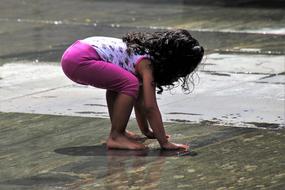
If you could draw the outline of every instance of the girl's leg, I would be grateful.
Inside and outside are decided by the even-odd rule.
[[[131,139],[126,136],[125,131],[133,106],[134,100],[136,98],[138,90],[138,79],[132,74],[116,65],[102,61],[94,60],[90,60],[83,63],[81,67],[77,69],[74,75],[75,80],[84,84],[88,84],[98,88],[108,89],[106,96],[107,96],[107,102],[112,125],[110,135],[107,141],[107,146],[110,148],[133,149],[141,149],[145,148],[144,145],[137,142]]]
[[[116,98],[118,94],[117,92],[109,90],[107,90],[106,93],[106,98],[108,110],[110,119],[112,122],[112,116],[114,103]]]
[[[132,140],[125,135],[125,131],[133,106],[133,97],[123,94],[119,93],[116,98],[113,106],[112,119],[112,126],[111,130],[110,135],[107,141],[107,147],[109,148],[130,149],[144,149],[145,147],[144,145]]]
[[[118,93],[110,90],[107,90],[106,93],[106,97],[108,109],[109,115],[111,122],[112,122],[114,106],[115,101],[118,95]],[[130,131],[126,130],[125,131],[125,136],[133,140],[140,141],[145,140],[144,138]]]

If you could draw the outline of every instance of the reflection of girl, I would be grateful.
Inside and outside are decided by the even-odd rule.
[[[76,42],[66,50],[62,58],[61,62],[64,73],[72,80],[81,84],[107,89],[106,96],[109,113],[112,125],[111,131],[107,143],[108,148],[133,149],[145,149],[144,145],[134,140],[136,135],[125,130],[133,107],[135,108],[135,112],[138,125],[144,135],[150,138],[156,138],[163,149],[177,149],[181,148],[188,149],[187,145],[173,143],[169,142],[163,126],[160,112],[157,103],[156,98],[155,87],[159,89],[158,94],[163,91],[162,86],[171,87],[175,81],[180,81],[183,90],[189,90],[189,76],[196,68],[201,61],[204,53],[203,47],[199,45],[198,41],[192,37],[188,31],[179,29],[160,32],[148,33],[130,33],[123,37],[123,40],[114,38],[104,37],[93,37],[82,40]]]

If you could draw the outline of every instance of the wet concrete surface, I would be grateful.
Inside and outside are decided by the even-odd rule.
[[[201,124],[180,124],[166,123],[165,127],[168,133],[172,134],[173,141],[191,144],[191,153],[185,155],[174,152],[164,152],[158,149],[158,143],[154,140],[147,140],[143,143],[151,148],[146,151],[129,151],[107,150],[104,145],[110,123],[108,119],[97,119],[93,118],[15,113],[0,113],[1,136],[0,145],[1,160],[0,164],[1,172],[0,189],[7,189],[283,189],[285,176],[284,169],[284,141],[285,133],[284,129],[278,131],[243,128],[233,128],[229,126],[216,126],[209,122]],[[129,123],[130,130],[138,132],[135,121]]]
[[[285,32],[284,3],[279,0],[268,1],[262,0],[238,0],[234,2],[226,0],[180,1],[157,0],[153,1],[106,0],[102,1],[80,0],[47,1],[43,0],[25,0],[17,1],[1,0],[0,13],[0,157],[0,189],[150,189],[283,189],[285,179],[284,166],[285,74]],[[146,151],[110,151],[105,148],[105,140],[109,131],[109,122],[105,98],[105,91],[72,83],[63,75],[59,63],[62,52],[74,41],[88,36],[99,35],[119,37],[130,31],[152,31],[182,27],[187,29],[199,40],[206,50],[206,55],[202,65],[193,77],[196,84],[193,93],[183,94],[178,87],[157,97],[167,132],[171,134],[173,141],[192,145],[190,152],[166,152],[160,150],[156,141],[150,140],[143,141],[150,149]],[[134,131],[138,132],[133,116],[128,127]]]

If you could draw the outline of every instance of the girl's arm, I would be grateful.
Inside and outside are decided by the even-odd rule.
[[[145,115],[149,123],[151,128],[153,131],[154,135],[158,141],[161,147],[168,142],[165,131],[163,125],[161,115],[157,104],[156,97],[154,80],[153,78],[151,65],[149,60],[145,59],[140,62],[140,63],[137,68],[137,70],[141,77],[143,82],[143,93],[144,101]]]
[[[149,127],[145,112],[143,96],[143,91],[142,87],[140,87],[139,94],[137,99],[134,105],[135,114],[138,125],[142,133],[147,137],[152,139],[155,138],[153,133],[151,129]]]
[[[145,115],[148,121],[156,139],[157,139],[159,143],[162,148],[170,149],[174,149],[183,148],[187,149],[190,148],[186,145],[175,144],[168,142],[168,141],[163,125],[161,114],[157,104],[156,97],[154,78],[153,77],[151,63],[149,60],[145,59],[140,62],[140,63],[136,69],[142,78],[143,82],[143,93],[144,101]]]
[[[141,131],[147,138],[151,139],[155,139],[155,138],[154,134],[152,130],[149,126],[146,115],[144,103],[143,92],[143,87],[141,86],[139,90],[139,94],[137,99],[134,105],[135,114],[137,122],[138,125]],[[170,137],[170,135],[166,134],[167,139],[171,138]]]

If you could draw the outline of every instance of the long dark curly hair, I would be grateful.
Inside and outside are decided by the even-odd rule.
[[[187,30],[181,29],[176,30],[159,31],[151,33],[145,32],[135,32],[127,33],[122,39],[127,45],[128,49],[128,53],[143,54],[149,54],[153,70],[154,81],[159,90],[158,93],[162,93],[163,89],[163,86],[170,90],[173,86],[174,88],[174,83],[178,81],[181,82],[181,86],[184,91],[189,91],[190,88],[189,83],[194,84],[190,77],[191,73],[195,70],[201,61],[204,54],[204,50],[202,46],[200,46],[198,41],[194,38],[191,35]]]

